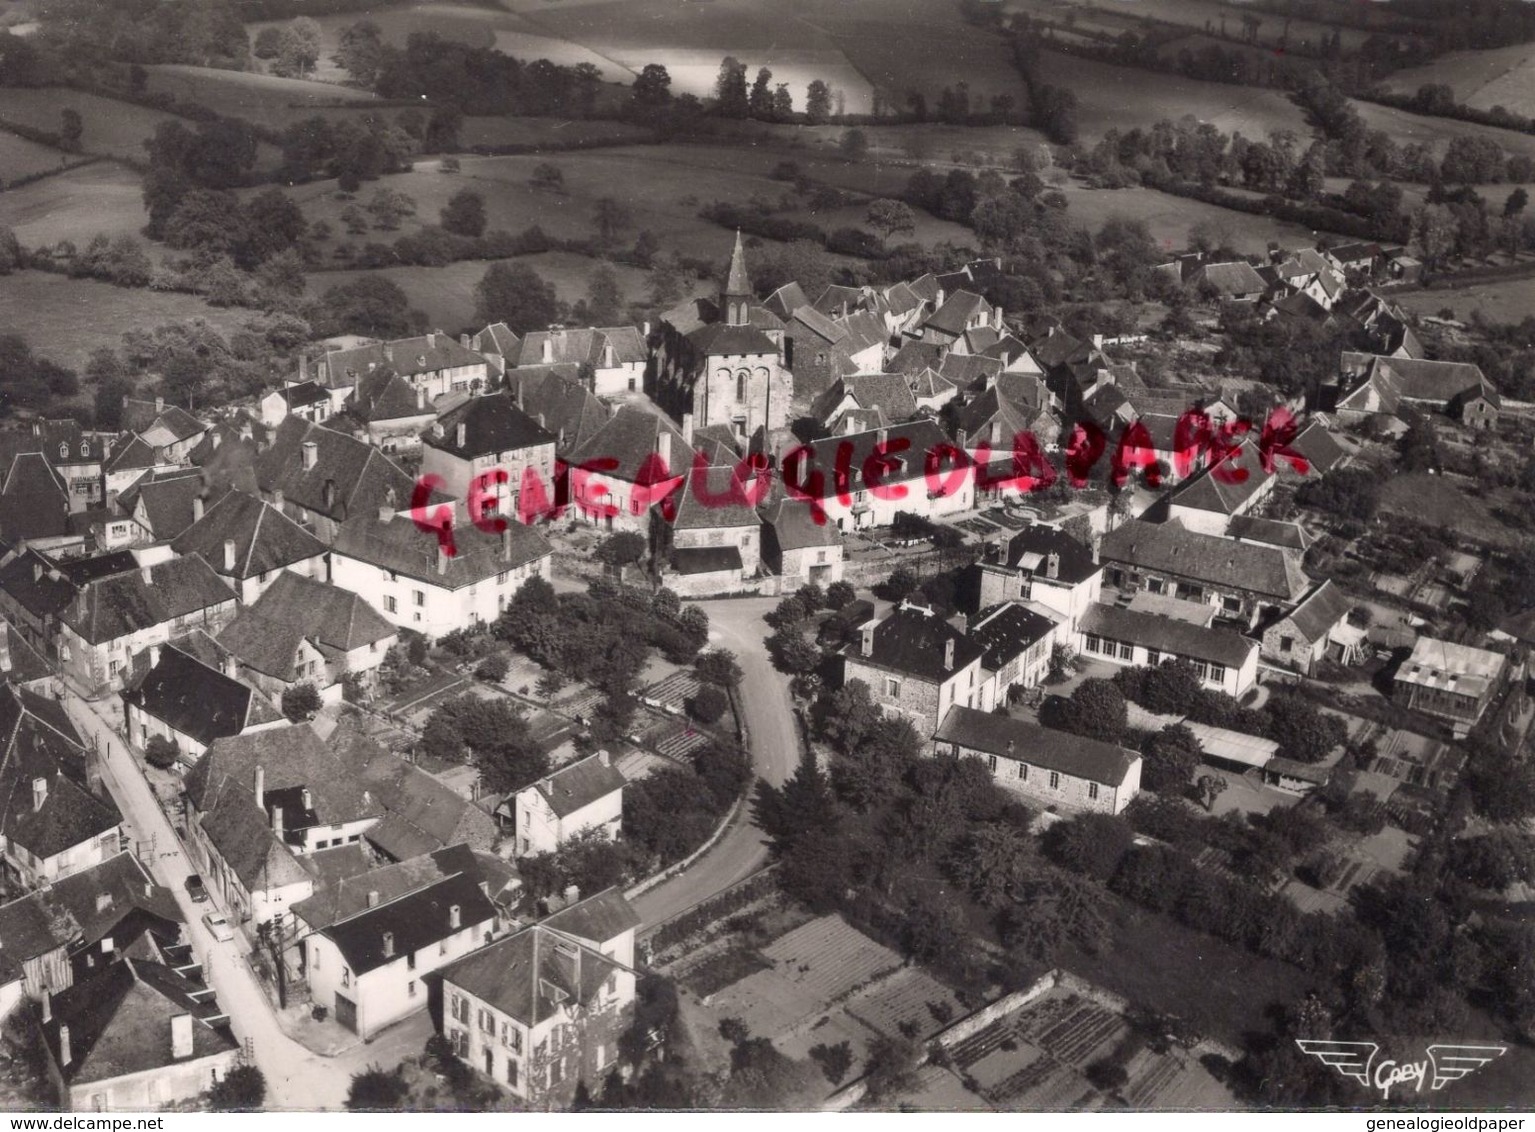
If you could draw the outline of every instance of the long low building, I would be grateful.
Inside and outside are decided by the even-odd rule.
[[[1259,643],[1230,630],[1206,627],[1183,620],[1111,605],[1099,604],[1090,608],[1079,624],[1078,649],[1086,655],[1124,666],[1154,666],[1171,659],[1190,660],[1206,685],[1239,698],[1256,683]]]
[[[986,711],[957,706],[950,708],[935,736],[934,751],[938,756],[981,758],[986,762],[998,784],[1044,804],[1067,810],[1119,814],[1139,792],[1142,761],[1132,750]]]

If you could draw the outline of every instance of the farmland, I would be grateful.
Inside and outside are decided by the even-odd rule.
[[[13,229],[23,246],[38,247],[68,239],[80,245],[98,233],[114,236],[122,234],[137,235],[146,222],[138,173],[113,162],[98,162],[0,194],[0,223]]]
[[[69,159],[69,155],[49,147],[0,130],[0,187],[37,174],[58,169]]]
[[[1489,138],[1510,154],[1519,154],[1535,158],[1535,136],[1473,123],[1414,114],[1382,105],[1355,101],[1355,105],[1368,128],[1385,130],[1401,145],[1416,143],[1427,145],[1437,156],[1441,156],[1451,140],[1458,136],[1475,136]]]
[[[60,113],[65,108],[74,108],[81,114],[83,121],[82,148],[86,153],[143,162],[147,158],[142,142],[152,134],[160,123],[175,118],[172,114],[73,90],[45,88],[6,88],[0,117],[39,130],[57,132],[60,127]]]
[[[376,98],[368,92],[331,84],[242,72],[178,65],[162,65],[148,68],[148,91],[170,94],[182,100],[204,106],[222,115],[242,118],[257,125],[280,130],[292,123],[320,113],[328,117],[350,115],[352,111],[337,107],[337,103],[356,104],[356,109],[365,111]]]
[[[1092,141],[1111,129],[1147,128],[1164,119],[1175,119],[1190,115],[1227,133],[1238,131],[1250,138],[1262,138],[1271,130],[1288,129],[1305,138],[1311,132],[1301,111],[1282,91],[1220,84],[1138,70],[1047,51],[1040,54],[1039,75],[1045,82],[1073,89],[1078,99],[1078,125],[1083,138]]]
[[[163,323],[202,317],[227,334],[256,316],[253,311],[212,308],[195,296],[115,287],[104,283],[35,271],[23,271],[0,277],[0,325],[24,337],[37,353],[69,368],[82,368],[94,348],[119,346],[121,334],[130,329],[149,329]]]
[[[1198,30],[1227,31],[1234,36],[1243,34],[1240,14],[1232,5],[1210,0],[1138,0],[1133,4],[1095,4],[1088,0],[1012,0],[1010,8],[1058,24],[1069,18],[1072,27],[1117,35],[1127,30],[1143,31],[1143,21],[1150,20],[1185,26]],[[1334,29],[1330,24],[1304,19],[1286,20],[1260,12],[1255,43],[1271,49],[1280,46],[1287,25],[1290,45],[1297,47],[1319,44],[1324,36],[1331,36]],[[1345,48],[1353,49],[1363,42],[1369,33],[1345,26],[1340,33]]]
[[[1466,319],[1473,310],[1479,310],[1491,322],[1518,323],[1535,311],[1535,278],[1524,278],[1491,281],[1463,286],[1393,292],[1391,299],[1413,313],[1435,315],[1445,308],[1452,310],[1457,318]]]
[[[1451,87],[1457,101],[1478,109],[1489,109],[1500,105],[1513,113],[1535,116],[1535,46],[1524,44],[1482,51],[1455,52],[1444,56],[1427,65],[1393,74],[1383,84],[1391,90],[1408,94],[1415,93],[1423,84],[1443,84]]]

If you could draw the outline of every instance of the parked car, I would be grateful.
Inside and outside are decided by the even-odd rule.
[[[222,913],[215,911],[210,911],[203,916],[203,921],[216,940],[220,942],[226,942],[233,939],[233,930],[227,919]]]
[[[194,873],[186,877],[185,888],[194,902],[206,902],[209,898],[209,894],[201,877]]]

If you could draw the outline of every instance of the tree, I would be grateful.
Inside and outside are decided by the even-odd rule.
[[[1105,742],[1117,743],[1123,738],[1127,723],[1127,709],[1123,695],[1111,681],[1097,678],[1086,680],[1075,689],[1070,697],[1059,705],[1057,724],[1061,729]]]
[[[61,147],[71,152],[80,152],[83,134],[83,120],[79,112],[73,108],[67,107],[61,110],[61,124],[59,136]]]
[[[851,128],[844,133],[839,143],[839,149],[844,159],[853,162],[861,161],[867,154],[869,147],[867,135],[860,128]]]
[[[381,30],[371,20],[361,20],[343,29],[333,61],[348,73],[352,80],[360,86],[372,88],[384,57],[384,47]]]
[[[384,187],[375,191],[366,207],[366,211],[372,216],[377,228],[388,231],[397,230],[401,220],[416,213],[416,203],[409,195]]]
[[[780,83],[775,86],[772,98],[772,116],[775,121],[785,122],[790,120],[793,115],[793,97],[787,83]]]
[[[499,683],[505,680],[510,670],[510,660],[504,653],[491,653],[481,660],[476,667],[475,674],[477,678],[493,683]]]
[[[1517,216],[1524,211],[1529,201],[1528,192],[1520,185],[1511,191],[1505,201],[1502,213],[1504,217],[1509,218]]]
[[[263,1072],[256,1065],[238,1065],[213,1085],[208,1094],[211,1110],[220,1112],[259,1111],[266,1099],[267,1085]]]
[[[150,737],[146,745],[145,752],[146,759],[151,765],[163,770],[168,770],[176,765],[179,755],[179,748],[175,741],[159,735]]]
[[[822,718],[821,731],[835,749],[844,754],[848,754],[862,746],[881,718],[883,712],[873,701],[868,684],[856,678],[847,681],[824,700],[824,708],[818,713]]]
[[[284,77],[301,77],[313,71],[319,59],[322,31],[315,21],[307,17],[299,17],[280,31],[279,52],[271,64],[272,74]]]
[[[281,697],[281,709],[285,717],[291,722],[296,724],[313,718],[323,705],[319,692],[311,682],[300,682],[291,686],[284,691]]]
[[[806,115],[807,121],[812,125],[824,123],[831,115],[831,95],[829,85],[821,79],[811,80],[807,88]]]
[[[611,267],[606,264],[600,264],[589,277],[587,300],[588,317],[595,326],[611,326],[617,323],[621,315],[621,296],[619,280]]]
[[[749,99],[746,78],[746,66],[733,57],[727,56],[721,64],[715,86],[716,110],[721,117],[739,119],[747,117],[749,110]]]
[[[409,308],[409,301],[404,291],[390,279],[376,274],[368,274],[350,282],[329,288],[320,301],[316,317],[316,329],[325,334],[355,334],[387,340],[408,336],[416,330],[420,317]],[[477,312],[482,324],[501,320],[500,315],[487,319]],[[497,264],[487,271],[487,277],[502,265]]]
[[[476,238],[483,234],[486,224],[485,202],[482,196],[470,189],[463,189],[453,195],[440,212],[440,226],[447,231],[459,235]]]
[[[1348,739],[1346,726],[1338,716],[1324,712],[1308,701],[1294,695],[1277,695],[1271,697],[1263,709],[1269,721],[1268,737],[1279,742],[1278,753],[1284,757],[1307,763],[1319,762]]]
[[[1134,833],[1128,822],[1122,816],[1093,813],[1089,813],[1052,825],[1043,838],[1042,846],[1049,857],[1062,866],[1100,882],[1106,882],[1113,876],[1131,847]]]
[[[774,118],[773,107],[773,95],[771,86],[772,72],[764,67],[759,69],[750,91],[748,105],[750,117],[760,120],[770,120]]]
[[[822,1071],[828,1082],[834,1086],[839,1085],[852,1067],[854,1060],[849,1040],[844,1040],[831,1047],[821,1042],[808,1051],[808,1056],[821,1067]]]
[[[1196,784],[1200,795],[1200,799],[1207,811],[1212,811],[1216,799],[1229,787],[1225,778],[1218,775],[1201,775]]]
[[[734,688],[738,686],[743,675],[735,654],[726,649],[720,648],[700,653],[695,662],[695,673],[700,681],[724,688]]]
[[[799,676],[809,675],[819,667],[822,657],[820,650],[805,638],[798,629],[781,629],[766,639],[765,645],[777,668],[789,674]]]
[[[545,281],[530,267],[523,263],[496,262],[488,268],[475,289],[475,320],[483,325],[503,321],[517,334],[545,328],[558,319],[559,303],[553,286]]]
[[[857,599],[856,590],[850,582],[838,581],[827,587],[825,601],[826,607],[834,610],[841,609]]]
[[[1032,845],[1027,836],[1011,825],[999,823],[986,823],[972,830],[961,842],[950,863],[950,868],[956,880],[967,887],[974,899],[984,907],[995,908],[1018,896],[1035,863]]]
[[[281,53],[283,40],[283,29],[274,25],[263,28],[255,37],[253,52],[258,59],[267,60],[275,59]]]
[[[1159,793],[1179,794],[1188,788],[1200,763],[1202,752],[1197,740],[1190,729],[1182,724],[1173,724],[1147,736],[1143,746],[1143,786]]]
[[[917,1066],[920,1050],[914,1043],[903,1038],[881,1035],[868,1045],[864,1078],[869,1099],[876,1101],[913,1090],[918,1085]]]
[[[688,702],[687,707],[689,714],[695,719],[706,724],[712,724],[718,721],[729,707],[728,698],[722,690],[710,684],[703,684]]]
[[[629,209],[615,198],[609,196],[598,199],[594,208],[593,219],[599,241],[604,246],[610,246],[616,242],[619,233],[632,224],[632,214]]]
[[[529,182],[530,186],[536,190],[558,193],[564,193],[566,189],[563,173],[560,167],[550,162],[543,162],[534,167]]]
[[[375,1065],[352,1077],[345,1105],[349,1111],[398,1111],[404,1109],[409,1091],[400,1069],[386,1071]]]
[[[888,243],[889,238],[897,233],[915,233],[916,217],[910,206],[902,201],[886,199],[872,201],[866,213],[866,222],[881,233],[883,239]]]
[[[593,556],[610,567],[617,569],[639,562],[649,547],[644,536],[636,532],[621,531],[608,536],[597,548]]]
[[[666,105],[671,99],[671,79],[666,67],[660,64],[646,64],[636,78],[631,88],[631,102],[638,107],[655,108]]]

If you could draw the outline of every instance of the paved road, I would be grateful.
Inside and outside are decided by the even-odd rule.
[[[762,643],[769,630],[761,616],[778,604],[778,598],[750,598],[702,603],[711,620],[711,647],[726,647],[736,654],[744,673],[740,698],[750,741],[749,748],[757,777],[779,785],[796,769],[799,749],[787,678],[772,667]],[[691,868],[637,898],[633,903],[644,922],[651,925],[683,910],[749,875],[767,862],[768,849],[762,834],[751,822],[747,807],[723,838]]]
[[[405,1056],[419,1053],[431,1026],[425,1012],[381,1034],[371,1045],[360,1045],[331,1059],[317,1054],[288,1037],[280,1028],[270,1002],[247,965],[240,936],[223,944],[214,940],[201,919],[214,903],[194,904],[183,885],[193,866],[143,775],[115,731],[108,703],[92,704],[68,694],[64,703],[86,742],[96,741],[107,756],[102,760],[104,782],[123,813],[129,833],[141,847],[153,841],[154,860],[147,862],[156,880],[174,892],[188,926],[189,940],[204,964],[204,971],[241,1042],[249,1041],[268,1084],[268,1107],[306,1110],[342,1108],[352,1074],[372,1063],[391,1068]]]

